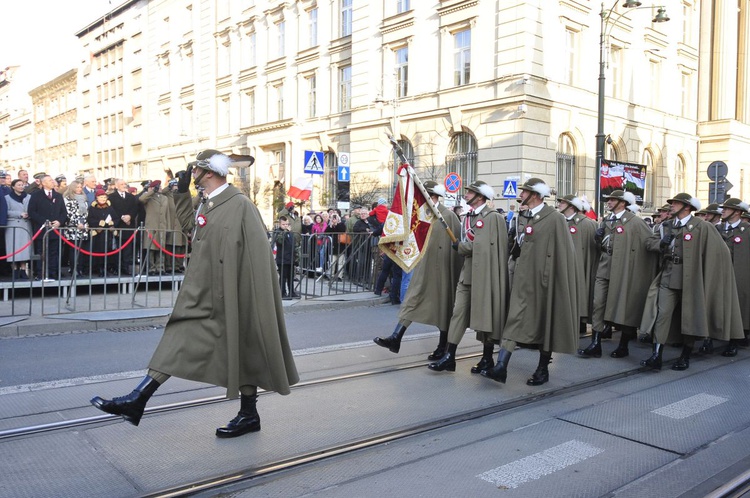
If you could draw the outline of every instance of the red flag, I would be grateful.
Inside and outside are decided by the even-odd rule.
[[[425,250],[434,215],[421,191],[414,184],[414,170],[407,164],[402,164],[398,173],[400,177],[399,184],[384,224],[383,235],[379,241],[379,246],[383,252],[405,271],[410,272],[422,258]]]
[[[304,177],[300,177],[295,179],[292,185],[287,193],[288,196],[294,198],[304,201],[309,200],[312,193],[313,182],[312,178]]]

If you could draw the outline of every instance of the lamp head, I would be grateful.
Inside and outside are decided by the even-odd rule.
[[[663,7],[659,7],[656,15],[652,21],[654,23],[660,23],[669,21],[670,19],[666,12],[666,9]]]
[[[641,6],[643,2],[636,0],[625,0],[623,3],[623,8],[636,8]]]

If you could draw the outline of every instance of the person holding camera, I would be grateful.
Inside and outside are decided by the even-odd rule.
[[[165,273],[165,256],[161,248],[168,248],[168,232],[174,229],[173,220],[170,214],[169,199],[160,192],[161,186],[161,180],[155,180],[150,183],[144,193],[138,198],[145,208],[145,219],[146,237],[143,243],[144,249],[148,251],[149,264],[148,275],[159,275]]]

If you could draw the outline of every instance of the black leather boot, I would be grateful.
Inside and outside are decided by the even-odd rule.
[[[655,370],[661,370],[662,364],[662,344],[658,343],[653,343],[653,352],[652,356],[647,359],[640,362],[641,366],[648,367]]]
[[[379,346],[389,349],[392,353],[399,353],[401,340],[407,328],[407,327],[398,323],[392,335],[386,338],[377,337],[372,340]]]
[[[612,337],[612,327],[610,324],[606,324],[601,333],[601,339],[611,339]]]
[[[485,370],[494,366],[493,354],[494,346],[493,342],[489,342],[483,344],[483,354],[481,359],[476,365],[471,368],[471,374],[478,374]]]
[[[629,343],[631,339],[635,337],[636,333],[634,329],[630,327],[623,327],[622,330],[618,346],[610,355],[613,358],[624,358],[629,356]]]
[[[225,426],[216,429],[216,436],[220,438],[231,438],[240,436],[250,432],[256,432],[261,430],[260,419],[256,407],[257,395],[240,395],[241,406],[238,415],[234,418]]]
[[[431,361],[435,361],[440,359],[445,354],[447,342],[448,331],[440,330],[439,343],[436,349],[429,355],[427,359]]]
[[[687,370],[689,367],[689,362],[692,350],[692,345],[688,346],[684,344],[683,349],[681,356],[673,363],[671,369],[679,371]]]
[[[447,349],[444,355],[437,361],[429,364],[428,368],[434,371],[443,371],[447,370],[453,372],[455,371],[456,367],[456,363],[455,358],[456,354],[457,344],[449,343],[447,345]]]
[[[512,353],[505,349],[501,349],[499,353],[497,363],[493,368],[482,371],[480,375],[502,383],[506,383],[507,377],[507,366]]]
[[[706,338],[701,346],[699,347],[698,352],[700,354],[712,354],[714,350],[713,342],[712,338]]]
[[[107,400],[97,396],[90,400],[91,404],[102,411],[115,415],[119,415],[132,424],[138,426],[146,406],[147,402],[158,388],[160,384],[149,376],[146,376],[136,388],[128,395]]]
[[[601,339],[602,333],[595,331],[592,334],[592,342],[584,349],[579,349],[577,353],[583,357],[591,357],[600,358],[602,355],[601,343]]]
[[[527,381],[527,385],[534,386],[541,385],[549,381],[548,365],[551,361],[552,355],[550,351],[540,351],[540,355],[538,367],[531,377]]]
[[[722,352],[722,356],[727,357],[732,357],[736,356],[738,352],[737,345],[737,341],[733,339],[731,339],[725,350],[725,351]]]

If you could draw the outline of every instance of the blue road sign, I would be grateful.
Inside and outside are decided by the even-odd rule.
[[[309,174],[324,174],[324,153],[320,151],[313,151],[305,150],[304,153],[304,173]]]
[[[338,181],[341,182],[349,182],[350,180],[350,174],[349,167],[345,166],[339,166],[338,169]]]
[[[460,190],[462,183],[461,177],[456,172],[451,172],[446,175],[444,181],[444,185],[447,192],[452,193],[458,192]]]
[[[515,199],[517,198],[517,180],[504,180],[503,195],[504,198]]]

